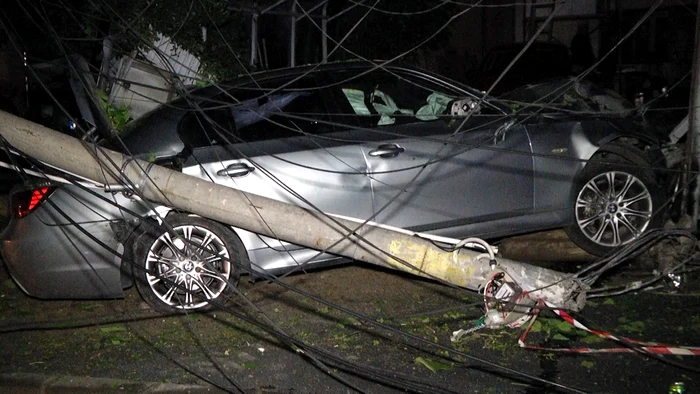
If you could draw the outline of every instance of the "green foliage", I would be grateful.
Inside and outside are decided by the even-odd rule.
[[[11,279],[6,279],[2,284],[3,287],[9,289],[16,289],[16,286],[13,280]]]
[[[250,22],[251,17],[249,13],[229,10],[229,5],[234,4],[244,7],[252,5],[255,1],[241,0],[234,2],[226,0],[193,1],[189,0],[122,0],[110,2],[97,2],[89,0],[75,0],[58,4],[48,3],[38,0],[24,0],[25,6],[19,7],[10,4],[7,13],[17,17],[12,23],[19,36],[23,38],[22,43],[32,58],[51,60],[63,57],[67,54],[77,53],[82,55],[96,67],[101,60],[103,38],[112,38],[115,56],[127,55],[135,49],[147,50],[160,34],[171,39],[176,46],[186,50],[198,58],[201,63],[200,71],[216,80],[226,79],[242,73],[243,67],[239,59],[247,59],[249,50]],[[203,40],[202,27],[207,29],[207,41]],[[269,1],[256,1],[263,8]]]
[[[443,314],[443,317],[447,319],[457,320],[466,318],[466,314],[459,312],[454,311],[450,311]]]
[[[594,344],[599,343],[604,341],[605,339],[599,336],[590,334],[581,339],[581,341],[587,344]]]
[[[249,37],[250,15],[242,12],[229,10],[230,1],[224,0],[211,0],[204,2],[193,2],[189,0],[156,0],[146,3],[141,0],[123,0],[114,5],[115,11],[124,18],[117,23],[126,34],[120,35],[120,45],[125,48],[138,48],[145,50],[157,39],[158,33],[170,38],[175,45],[186,50],[201,61],[201,72],[216,80],[229,79],[243,72],[243,67],[249,51]],[[207,40],[203,39],[203,27],[207,32]],[[246,1],[238,2],[245,6]]]
[[[7,10],[8,15],[18,15],[18,20],[13,24],[19,35],[27,38],[23,43],[34,57],[43,57],[47,60],[63,57],[67,53],[80,53],[94,66],[100,67],[103,39],[109,37],[113,42],[115,56],[126,55],[136,49],[147,50],[160,34],[201,61],[200,71],[215,81],[225,80],[244,73],[250,50],[251,8],[263,9],[276,0],[212,0],[202,1],[180,0],[122,0],[110,2],[96,2],[89,0],[76,0],[59,4],[37,0],[25,0],[30,5]],[[374,11],[369,13],[365,6],[356,7],[330,23],[329,34],[335,41],[352,31],[342,45],[367,58],[391,58],[410,49],[439,32],[421,48],[429,50],[448,46],[451,28],[439,30],[456,12],[465,9],[449,2],[437,3],[433,0],[382,2],[379,7],[394,14]],[[302,22],[299,29],[299,56],[301,63],[320,59],[320,45],[316,37],[320,35],[316,27]],[[277,48],[283,48],[289,26],[285,17],[281,16],[276,20],[269,20],[265,26],[274,26],[282,32],[274,40],[282,42]],[[331,15],[346,9],[350,3],[331,1],[327,12]],[[349,59],[355,57],[340,50],[332,60]],[[421,51],[413,51],[401,61],[414,62]],[[399,14],[430,10],[432,11],[409,15]],[[365,14],[369,15],[355,26]],[[273,50],[269,56],[277,57]],[[207,32],[204,40],[203,27]],[[31,10],[27,16],[25,10]]]
[[[533,325],[530,332],[543,332],[549,337],[555,334],[570,333],[574,330],[573,326],[564,320],[548,318],[539,318]]]
[[[85,311],[90,312],[94,311],[95,309],[102,308],[103,304],[95,302],[91,302],[93,303],[82,303],[78,305],[78,308]]]
[[[453,368],[453,366],[435,361],[428,358],[416,357],[415,362],[416,364],[421,365],[425,367],[434,373],[443,370],[449,370]]]
[[[115,324],[113,325],[108,325],[100,327],[100,331],[104,333],[108,333],[121,332],[126,331],[126,327],[124,325],[120,324]]]
[[[590,369],[594,367],[594,362],[589,360],[585,360],[581,362],[581,366],[585,368]]]
[[[516,336],[514,332],[510,331],[499,331],[501,332],[487,334],[483,333],[475,333],[477,338],[483,336],[484,341],[483,348],[488,349],[499,351],[505,356],[513,347],[517,346]]]
[[[573,341],[580,340],[588,344],[597,343],[603,341],[603,339],[593,334],[591,334],[583,330],[576,329],[573,325],[563,320],[556,318],[545,318],[541,317],[536,320],[531,329],[530,332],[535,333],[542,333],[546,339],[561,341]]]
[[[108,103],[108,97],[106,93],[100,90],[97,91],[98,100],[101,106],[105,112],[110,122],[112,129],[119,131],[123,130],[123,129],[130,120],[129,108],[127,106],[123,106],[117,107],[113,106]]]
[[[636,334],[641,334],[646,328],[646,323],[643,321],[632,321],[624,317],[619,317],[618,321],[620,324],[620,329],[626,332]]]
[[[115,346],[124,344],[125,342],[129,342],[131,339],[130,335],[127,330],[126,326],[122,324],[113,324],[100,327],[101,337],[94,345],[95,348],[97,348],[110,344]]]

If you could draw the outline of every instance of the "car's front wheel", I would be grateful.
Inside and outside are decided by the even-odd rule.
[[[213,303],[224,304],[226,294],[231,287],[236,285],[239,278],[240,267],[246,252],[241,242],[231,230],[220,224],[200,217],[180,214],[173,214],[165,219],[166,225],[160,226],[161,230],[145,234],[142,238],[135,257],[140,267],[135,270],[137,288],[142,297],[154,310],[165,313],[191,311],[199,311],[210,309]]]
[[[663,220],[660,210],[663,204],[663,190],[656,182],[653,172],[620,156],[611,154],[601,158],[605,163],[590,162],[584,169],[577,186],[574,203],[576,224],[566,229],[569,236],[578,246],[592,254],[602,256],[622,245],[629,243],[649,229],[660,227]]]

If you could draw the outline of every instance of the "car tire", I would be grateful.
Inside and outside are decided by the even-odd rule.
[[[633,159],[632,153],[628,156],[606,152],[587,164],[580,176],[573,194],[575,224],[565,229],[570,239],[584,250],[594,255],[603,256],[632,241],[648,230],[661,227],[663,223],[664,190],[657,181],[649,164],[644,164],[638,159]]]
[[[181,238],[175,237],[162,226],[157,226],[158,230],[145,233],[139,240],[134,253],[137,266],[134,270],[135,281],[139,292],[144,300],[155,310],[162,313],[199,312],[210,309],[215,305],[223,305],[232,287],[237,285],[240,275],[242,264],[248,261],[246,251],[242,243],[232,230],[219,223],[199,217],[182,214],[170,214],[164,221]],[[184,242],[182,238],[190,240]]]

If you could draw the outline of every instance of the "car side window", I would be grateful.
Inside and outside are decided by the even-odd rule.
[[[372,127],[430,121],[436,120],[446,113],[451,102],[458,97],[454,93],[427,81],[416,81],[396,72],[389,72],[382,70],[377,70],[352,80],[349,74],[345,76],[348,81],[344,81],[338,76],[340,90],[353,114],[358,118],[358,122]]]
[[[264,95],[264,91],[259,91],[260,96],[250,99],[231,107],[231,112],[238,134],[242,140],[248,142],[323,134],[332,132],[333,128],[330,123],[329,115],[320,90],[299,90],[285,89]]]
[[[200,109],[198,110],[192,110],[184,116],[179,128],[180,138],[186,146],[193,148],[198,148],[224,144],[230,142],[234,142],[239,139],[234,125],[227,109],[220,108],[216,109]]]
[[[198,107],[184,116],[180,126],[180,137],[186,145],[196,148],[233,143],[250,142],[323,134],[333,131],[324,97],[324,92],[320,89],[300,89],[314,84],[313,78],[306,77],[282,90],[275,90],[275,87],[284,85],[290,78],[269,80],[237,87],[202,100]]]

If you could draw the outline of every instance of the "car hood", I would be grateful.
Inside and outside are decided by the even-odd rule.
[[[533,113],[566,114],[571,116],[584,115],[594,115],[610,117],[634,117],[639,115],[637,108],[631,103],[612,90],[600,87],[589,81],[580,81],[574,78],[559,78],[540,83],[526,85],[498,97],[498,100],[508,105],[513,109],[519,112]]]

